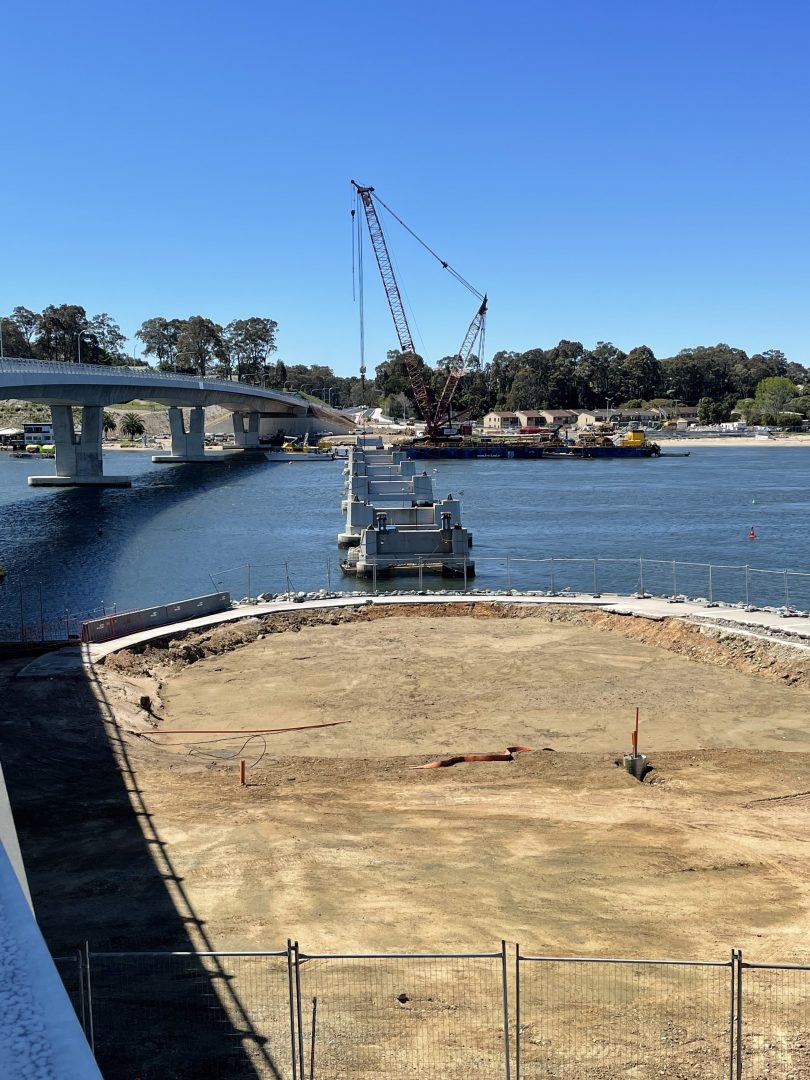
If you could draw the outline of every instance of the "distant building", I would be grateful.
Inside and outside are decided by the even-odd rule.
[[[517,412],[513,412],[494,411],[486,414],[483,419],[483,425],[485,430],[490,431],[517,431],[521,425],[521,421]]]
[[[545,422],[548,426],[561,427],[571,426],[576,424],[578,419],[578,412],[573,410],[563,409],[546,409],[540,411],[540,415],[545,418]]]
[[[0,429],[0,446],[7,446],[12,448],[21,447],[24,443],[24,434],[22,429],[13,428]]]
[[[42,423],[24,423],[23,428],[23,433],[25,444],[53,444],[53,427],[52,423]]]

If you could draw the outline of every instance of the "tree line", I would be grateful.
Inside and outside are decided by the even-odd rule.
[[[577,341],[563,340],[553,347],[497,352],[485,363],[473,355],[453,401],[454,412],[476,418],[497,409],[594,407],[632,405],[698,405],[702,421],[713,423],[728,419],[734,411],[751,419],[764,418],[769,407],[756,389],[767,379],[782,379],[777,411],[810,417],[810,370],[774,348],[753,355],[724,343],[683,349],[673,356],[659,358],[644,344],[625,352],[612,343],[600,341],[590,350]],[[361,404],[377,406],[396,416],[415,416],[415,406],[402,355],[395,349],[376,367],[373,381],[336,375],[330,365],[289,364],[276,357],[278,322],[262,315],[235,319],[224,326],[202,315],[181,319],[156,316],[144,321],[136,333],[144,357],[161,370],[254,381],[274,389],[304,392],[342,407]],[[62,361],[110,364],[133,364],[124,350],[126,339],[115,320],[106,313],[89,317],[81,305],[50,305],[38,314],[20,305],[0,320],[4,355]],[[424,379],[436,400],[441,391],[452,357],[444,357],[433,368],[423,363]]]

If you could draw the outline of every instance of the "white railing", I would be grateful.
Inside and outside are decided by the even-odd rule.
[[[34,372],[45,374],[90,375],[102,382],[116,378],[116,381],[173,382],[185,387],[193,383],[196,389],[204,382],[204,389],[215,389],[235,393],[244,393],[246,388],[253,394],[285,400],[293,399],[298,404],[307,400],[294,393],[285,393],[269,389],[252,383],[235,380],[214,379],[187,373],[166,372],[146,367],[136,366],[102,365],[5,357],[0,360],[0,374],[27,374]]]

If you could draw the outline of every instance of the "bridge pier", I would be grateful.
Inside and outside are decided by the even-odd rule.
[[[56,454],[54,475],[30,476],[27,483],[31,486],[110,486],[131,487],[131,478],[124,476],[105,476],[103,472],[102,450],[103,408],[99,406],[83,406],[81,432],[75,432],[72,408],[67,405],[52,405],[51,410]]]
[[[168,413],[171,437],[171,454],[153,454],[152,461],[158,463],[198,462],[212,459],[206,456],[204,450],[204,408],[199,406],[191,408],[188,429],[186,430],[182,409],[176,406],[169,406]]]
[[[233,412],[232,417],[235,447],[246,450],[259,450],[259,430],[260,414],[256,411],[247,413]],[[246,429],[245,424],[246,417],[248,422]]]

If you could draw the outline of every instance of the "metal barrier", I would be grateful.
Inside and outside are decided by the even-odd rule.
[[[288,955],[286,951],[249,953],[87,953],[83,985],[85,1030],[105,1080],[163,1080],[167,1077],[187,1077],[196,1080],[229,1080],[240,1077],[296,1080],[290,1031],[291,1005]]]
[[[219,592],[157,607],[138,609],[83,622],[81,629],[81,641],[86,642],[102,642],[158,626],[162,626],[228,610],[231,605],[230,594],[226,592]]]
[[[300,1073],[301,1078],[369,1080],[417,1076],[422,1080],[463,1080],[470,1076],[510,1077],[506,950],[496,953],[426,954],[300,954],[295,955]]]
[[[599,1080],[604,1077],[688,1076],[692,1080],[725,1080],[732,1075],[734,1056],[733,962],[700,962],[524,956],[516,949],[516,1080],[544,1077]]]
[[[86,945],[54,961],[106,1080],[222,1080],[241,1077],[265,1080],[393,1080],[415,1076],[423,1080],[461,1080],[475,1076],[497,1080],[613,1080],[687,1077],[691,1080],[805,1080],[810,1074],[810,966],[746,963],[737,949],[726,962],[524,955],[517,945],[510,963],[505,942],[500,951],[467,953],[303,953],[295,942],[283,950],[263,952],[91,952]]]
[[[787,616],[810,613],[810,572],[764,569],[743,564],[718,564],[638,558],[569,557],[473,556],[456,560],[450,568],[454,575],[439,578],[429,573],[427,564],[437,561],[429,556],[410,556],[400,569],[377,573],[373,565],[371,579],[351,578],[351,590],[375,594],[407,587],[423,592],[446,591],[472,594],[515,591],[550,596],[600,597],[606,595],[665,598],[674,602],[694,600],[711,605],[734,605],[743,607],[772,608]],[[218,588],[227,584],[234,594],[252,598],[264,593],[286,594],[294,591],[337,590],[341,588],[341,561],[327,557],[320,566],[290,562],[244,564],[210,573]],[[465,571],[474,564],[475,576]]]
[[[746,1080],[801,1080],[810,1075],[810,966],[747,964],[739,959],[740,1009],[738,1019],[739,1062],[737,1076]]]

